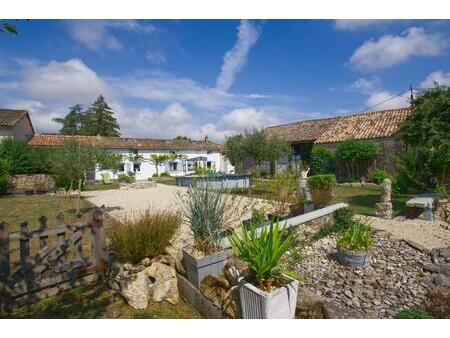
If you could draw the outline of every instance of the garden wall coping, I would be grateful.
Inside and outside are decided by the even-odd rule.
[[[340,209],[349,207],[349,205],[345,203],[338,203],[320,209],[290,218],[286,219],[282,221],[282,225],[287,229],[292,227],[301,225],[311,221],[331,214]],[[224,237],[221,242],[221,246],[226,249],[231,247],[229,241],[227,237]],[[267,228],[271,225],[266,225],[261,227],[256,230],[259,235],[263,228]]]

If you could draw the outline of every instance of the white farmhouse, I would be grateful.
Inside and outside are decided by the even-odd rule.
[[[34,129],[32,124],[30,118],[28,111],[23,109],[21,110],[0,108],[0,141],[6,137],[11,137],[25,141],[27,141],[35,134]]]
[[[165,172],[173,176],[181,176],[194,173],[196,167],[199,168],[209,169],[215,172],[226,173],[230,173],[234,172],[234,168],[223,154],[223,146],[208,140],[197,141],[185,139],[173,139],[167,140],[159,139],[86,136],[46,135],[34,135],[29,142],[30,145],[36,146],[49,147],[63,144],[67,140],[74,139],[80,142],[105,149],[111,152],[122,155],[122,166],[120,171],[114,175],[110,170],[101,170],[98,166],[92,170],[90,179],[101,180],[106,171],[112,177],[117,178],[117,174],[121,172],[127,173],[134,172],[136,180],[146,180],[152,177],[157,172],[155,162],[151,159],[151,155],[156,154],[176,154],[183,155],[182,158],[166,161],[158,166],[158,174]]]

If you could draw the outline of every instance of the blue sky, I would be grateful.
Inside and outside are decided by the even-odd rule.
[[[417,89],[433,86],[434,81],[446,85],[450,84],[449,31],[450,21],[378,20],[268,20],[264,21],[214,20],[113,20],[109,21],[75,20],[22,20],[17,22],[19,36],[0,34],[0,107],[28,108],[38,133],[55,132],[59,127],[51,118],[65,115],[69,106],[80,103],[87,107],[101,92],[117,114],[123,136],[136,137],[169,138],[181,135],[202,139],[205,134],[217,141],[223,141],[224,137],[242,130],[300,120],[340,115],[367,109],[407,89],[411,83]],[[380,109],[407,106],[407,93],[376,107]]]

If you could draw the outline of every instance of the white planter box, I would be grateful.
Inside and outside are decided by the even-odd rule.
[[[285,276],[285,277],[290,283],[277,289],[271,293],[267,293],[247,282],[242,277],[239,281],[239,289],[243,319],[291,319],[295,318],[296,303],[299,284],[298,280]]]
[[[201,281],[208,275],[218,275],[222,273],[222,271],[226,257],[226,252],[222,251],[216,254],[199,258],[193,256],[183,249],[183,258],[186,270],[188,280],[192,284],[198,289],[200,289]]]

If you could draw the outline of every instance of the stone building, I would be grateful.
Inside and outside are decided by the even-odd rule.
[[[347,139],[368,140],[380,144],[380,155],[372,166],[385,169],[391,172],[395,171],[393,156],[400,153],[405,147],[394,136],[400,125],[412,112],[411,108],[400,108],[379,111],[375,111],[321,119],[302,121],[269,127],[264,130],[268,136],[280,138],[290,143],[294,152],[291,163],[294,167],[303,161],[309,161],[313,146],[321,146],[330,149],[334,151],[339,143]],[[338,176],[343,176],[343,171],[338,169]]]
[[[27,141],[35,134],[34,130],[28,111],[23,109],[21,110],[0,108],[0,141],[6,137],[11,137]]]

